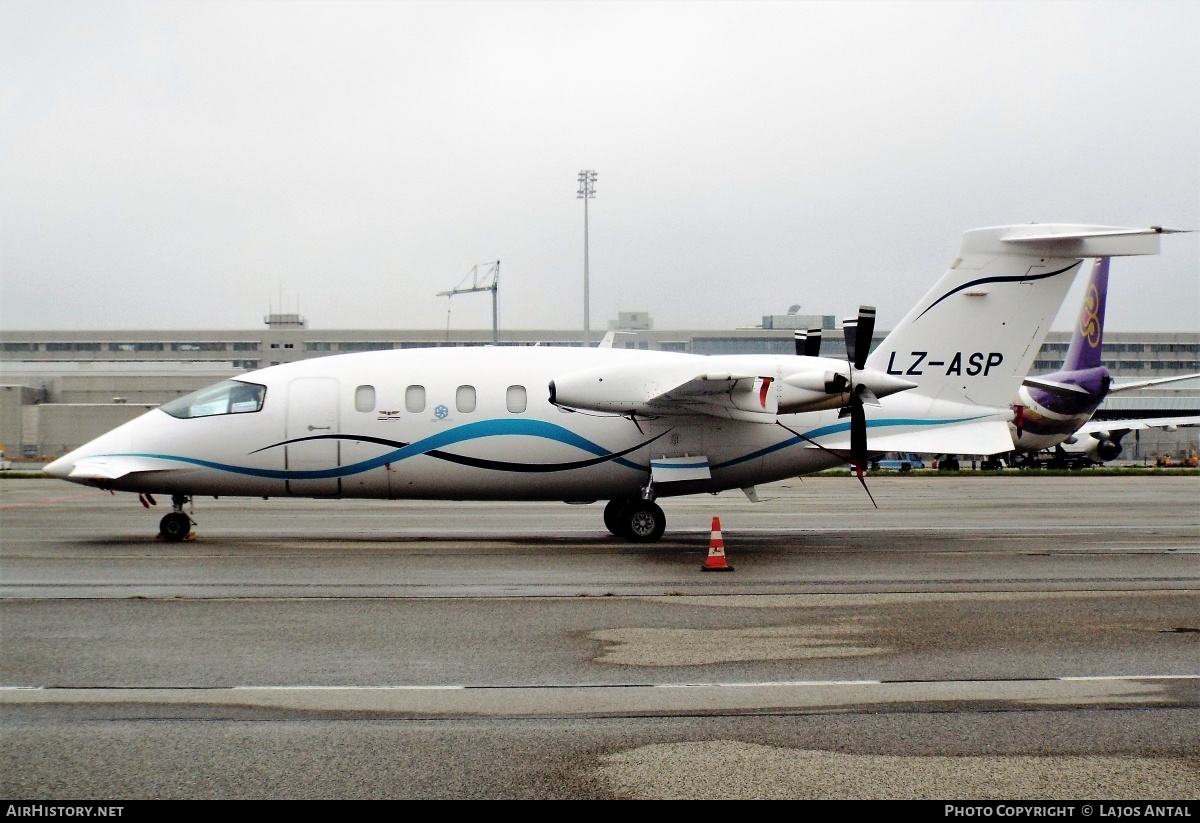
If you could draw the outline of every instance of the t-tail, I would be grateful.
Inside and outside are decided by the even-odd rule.
[[[1008,410],[1085,259],[1158,254],[1161,234],[1177,231],[1160,227],[1126,228],[1065,224],[1024,224],[978,229],[964,233],[960,255],[941,278],[872,353],[866,365],[917,384],[909,393],[945,404]],[[1098,304],[1096,354],[1099,358],[1099,331],[1103,310],[1103,289],[1097,289]]]

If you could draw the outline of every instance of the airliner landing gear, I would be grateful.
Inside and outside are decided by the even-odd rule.
[[[604,513],[604,522],[610,532],[631,542],[648,543],[658,541],[665,531],[666,520],[664,511],[652,500],[633,498],[617,498],[607,503]]]
[[[160,521],[159,532],[162,539],[167,542],[181,542],[190,534],[193,522],[190,516],[183,511],[183,506],[191,499],[184,495],[172,495],[172,501],[173,511],[164,516]]]

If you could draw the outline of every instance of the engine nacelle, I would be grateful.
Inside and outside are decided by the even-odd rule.
[[[1123,448],[1120,443],[1107,438],[1098,440],[1095,450],[1096,457],[1102,461],[1106,461],[1113,460],[1121,454]]]

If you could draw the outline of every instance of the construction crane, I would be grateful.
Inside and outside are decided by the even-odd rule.
[[[453,289],[448,291],[439,292],[437,296],[445,296],[450,298],[456,294],[487,291],[492,292],[492,345],[498,345],[498,317],[497,298],[500,261],[476,264],[460,284]],[[449,336],[449,307],[448,309],[447,334]],[[468,279],[472,282],[470,286],[464,286]]]

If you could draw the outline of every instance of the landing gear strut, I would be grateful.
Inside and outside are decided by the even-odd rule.
[[[167,542],[181,542],[190,534],[193,522],[190,516],[182,510],[184,506],[191,498],[187,495],[172,495],[172,502],[173,511],[165,515],[161,520],[159,526],[159,532],[162,539]]]

